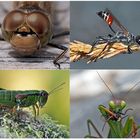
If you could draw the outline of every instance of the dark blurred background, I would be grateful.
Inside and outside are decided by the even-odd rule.
[[[71,137],[74,138],[82,138],[86,135],[88,134],[87,124],[87,120],[91,118],[92,121],[98,129],[103,136],[103,137],[107,137],[108,131],[108,127],[107,122],[104,129],[102,132],[102,130],[103,126],[105,122],[105,121],[101,115],[100,111],[98,109],[98,105],[102,104],[108,108],[108,102],[112,99],[113,99],[109,91],[105,85],[99,77],[96,71],[94,70],[72,70],[71,73],[70,87],[71,91],[71,110],[70,123]],[[135,120],[137,125],[140,125],[140,84],[139,84],[129,93],[128,94],[128,90],[132,88],[136,83],[140,81],[140,70],[98,70],[101,76],[105,81],[107,85],[108,85],[115,96],[117,98],[122,99],[126,101],[127,105],[123,112],[127,109],[132,107],[133,111],[128,111],[127,114],[134,117],[134,121]],[[91,129],[93,137],[94,136],[98,136],[95,131],[94,129]],[[137,138],[138,137],[140,137],[140,130],[138,130]]]
[[[95,39],[96,37],[101,36],[107,35],[110,33],[112,34],[108,26],[96,13],[97,12],[103,10],[107,8],[111,10],[112,12],[119,20],[128,30],[130,32],[136,35],[140,34],[140,26],[139,28],[140,22],[140,2],[132,1],[105,1],[99,2],[93,1],[74,2],[76,1],[69,3],[71,4],[70,9],[70,14],[71,20],[70,19],[71,32],[71,41],[76,40],[82,41],[86,43],[92,43]],[[136,52],[138,53],[128,54],[122,54],[109,59],[99,60],[95,63],[86,64],[86,60],[81,60],[78,62],[71,63],[71,68],[76,69],[76,68],[80,69],[85,68],[85,69],[94,68],[101,68],[105,69],[107,68],[114,69],[127,68],[125,69],[136,68],[140,68],[140,64],[139,62],[140,56],[140,52]]]

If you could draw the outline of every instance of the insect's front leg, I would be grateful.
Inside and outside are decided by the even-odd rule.
[[[100,111],[103,117],[105,117],[107,120],[109,116],[113,116],[111,117],[117,120],[118,119],[116,113],[115,113],[108,109],[104,106],[103,105],[99,105],[98,108]]]
[[[59,70],[60,68],[60,64],[58,63],[59,59],[60,59],[65,55],[68,50],[68,48],[64,46],[52,43],[47,44],[51,46],[52,46],[58,49],[64,50],[58,57],[57,56],[53,62],[54,64],[58,66]],[[53,35],[52,39],[53,39],[65,36],[70,35],[70,31],[66,30],[68,31],[64,31],[57,34]]]

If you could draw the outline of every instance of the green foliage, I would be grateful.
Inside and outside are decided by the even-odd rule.
[[[64,125],[58,124],[58,122],[52,119],[50,116],[46,115],[41,116],[41,118],[37,118],[36,121],[33,116],[30,114],[24,111],[25,112],[21,111],[14,115],[9,113],[1,113],[0,116],[0,137],[3,138],[68,138],[69,136],[69,132],[66,126]]]

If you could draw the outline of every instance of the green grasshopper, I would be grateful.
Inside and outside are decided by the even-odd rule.
[[[11,108],[15,110],[19,109],[21,107],[27,107],[32,106],[33,108],[33,110],[35,115],[35,119],[38,114],[39,116],[39,107],[43,107],[47,102],[49,94],[50,96],[53,92],[54,94],[54,91],[62,89],[60,87],[66,83],[61,83],[61,84],[57,86],[49,92],[48,92],[44,90],[23,90],[25,91],[19,90],[10,90],[2,89],[1,87],[0,92],[0,103],[1,107],[6,107]]]
[[[98,108],[101,114],[104,118],[105,119],[105,123],[102,130],[103,130],[106,123],[108,123],[109,127],[109,132],[107,137],[110,138],[122,138],[135,137],[140,126],[137,126],[136,122],[135,122],[133,117],[131,115],[131,117],[126,114],[129,110],[133,110],[131,108],[127,109],[123,114],[123,111],[127,105],[125,101],[120,99],[116,99],[109,87],[102,78],[100,74],[97,71],[97,73],[107,88],[108,88],[114,99],[110,101],[109,102],[109,109],[102,105],[99,105]],[[103,137],[98,130],[91,120],[87,120],[88,133],[89,134],[84,137],[93,138],[98,138],[91,135],[90,125],[94,130],[95,130],[98,135],[99,138],[103,138]],[[140,81],[134,85],[127,93],[129,93],[134,87],[140,83]],[[127,118],[124,125],[122,122],[122,120],[127,117]]]

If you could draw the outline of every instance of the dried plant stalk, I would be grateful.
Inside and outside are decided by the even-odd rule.
[[[96,45],[91,52],[92,45],[88,44],[78,41],[74,41],[70,43],[70,61],[73,62],[77,61],[81,59],[87,59],[87,63],[89,63],[93,61],[96,61],[98,59],[102,59],[109,58],[115,56],[119,54],[126,53],[128,53],[128,46],[123,44],[124,43],[115,43],[111,45],[107,45],[107,43],[101,44]],[[140,49],[140,47],[139,46],[134,44],[135,45],[130,46],[130,47],[132,51],[132,52],[139,51]]]

